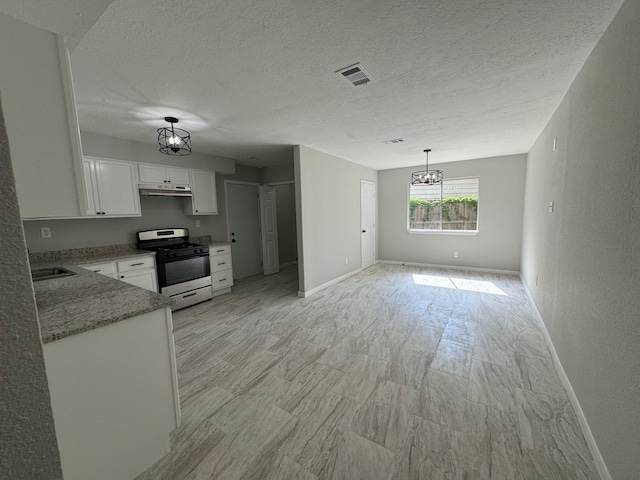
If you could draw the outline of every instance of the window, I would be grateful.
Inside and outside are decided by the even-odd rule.
[[[441,185],[410,185],[409,194],[409,219],[408,223],[410,232],[442,231],[456,232],[467,231],[477,232],[478,224],[477,218],[478,204],[479,178],[445,179]]]

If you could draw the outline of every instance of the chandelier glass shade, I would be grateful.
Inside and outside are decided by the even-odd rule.
[[[171,124],[170,127],[165,127],[157,129],[158,135],[159,151],[165,154],[180,156],[191,155],[191,142],[189,132],[183,129],[175,128],[173,124],[178,123],[178,119],[174,117],[165,117],[165,121]]]
[[[424,151],[426,154],[426,165],[425,170],[413,172],[411,176],[411,185],[431,185],[438,184],[442,183],[443,179],[443,170],[429,170],[428,161],[428,155],[431,149],[425,149]]]

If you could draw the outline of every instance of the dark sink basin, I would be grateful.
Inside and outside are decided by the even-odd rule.
[[[60,267],[51,267],[47,268],[43,268],[37,269],[31,271],[32,280],[35,281],[45,280],[59,278],[76,275],[76,273],[67,269]]]

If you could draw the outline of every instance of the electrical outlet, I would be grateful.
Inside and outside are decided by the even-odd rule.
[[[458,251],[454,251],[453,253],[453,257],[456,258],[460,257],[459,256],[459,255]]]
[[[200,220],[196,220],[195,223],[196,228],[197,228],[201,227],[201,223]]]
[[[553,213],[554,207],[554,202],[552,201],[550,201],[548,205],[548,211],[549,213]]]
[[[50,227],[42,227],[41,230],[41,237],[44,238],[51,238],[51,231]]]
[[[345,265],[348,265],[349,261],[348,257],[346,257],[345,260]]]

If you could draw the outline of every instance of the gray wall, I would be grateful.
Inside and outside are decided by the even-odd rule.
[[[295,146],[294,151],[294,160],[296,180],[296,209],[298,224],[298,252],[300,280],[300,290],[306,292],[334,279],[351,272],[361,267],[360,198],[360,181],[363,179],[378,183],[378,172],[337,157],[302,146]],[[345,258],[349,258],[349,264],[345,264]]]
[[[594,50],[554,115],[530,151],[528,159],[523,241],[522,274],[546,325],[560,360],[581,405],[602,455],[614,479],[640,478],[640,260],[640,48],[640,0],[627,0]],[[555,212],[548,213],[548,201],[555,201]],[[558,139],[557,151],[553,151],[553,137]]]
[[[226,218],[220,219],[215,215],[207,215],[193,216],[184,214],[184,204],[191,199],[164,197],[141,197],[142,217],[122,218],[85,218],[62,220],[28,220],[23,223],[29,251],[34,252],[129,243],[135,243],[135,231],[167,227],[187,227],[194,236],[209,235],[216,240],[226,240]],[[173,157],[160,153],[153,145],[84,132],[82,132],[83,151],[84,155],[190,168],[216,171],[218,206],[220,213],[224,208],[224,192],[221,177],[236,171],[235,160],[196,153],[183,157]],[[51,227],[52,237],[47,239],[40,238],[41,227]],[[196,220],[200,221],[201,226],[196,228]]]
[[[235,174],[235,163],[233,159],[195,152],[187,156],[171,156],[159,152],[158,145],[138,142],[81,131],[81,137],[83,153],[85,155],[147,163],[151,163],[212,171],[216,171],[218,175]],[[152,128],[150,134],[150,139],[155,139],[157,134]]]
[[[424,165],[413,167],[380,171],[378,192],[379,224],[378,232],[380,260],[395,261],[512,271],[520,271],[522,223],[526,164],[526,155],[522,154],[457,162],[437,164],[438,169],[443,169],[445,178],[479,177],[479,206],[478,210],[479,228],[477,235],[456,235],[439,233],[411,234],[407,232],[409,182],[413,171],[424,169]],[[452,257],[454,250],[459,252],[459,258]]]
[[[29,251],[33,253],[46,251],[119,244],[131,244],[136,242],[135,232],[141,230],[169,227],[188,227],[192,236],[210,235],[214,237],[222,237],[223,233],[216,228],[215,215],[204,215],[196,216],[184,214],[184,203],[192,200],[187,198],[169,197],[141,197],[142,217],[120,218],[100,218],[53,220],[30,220],[24,221],[24,229]],[[51,238],[41,238],[40,228],[49,227],[52,234]],[[196,220],[200,221],[200,227],[196,228]]]
[[[61,479],[62,473],[41,344],[40,331],[23,232],[2,111],[0,105],[0,182],[4,188],[0,189],[0,224],[2,228],[2,248],[0,252],[0,333],[0,426],[0,478],[20,480]]]

